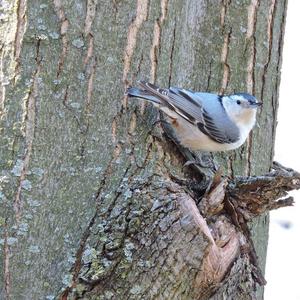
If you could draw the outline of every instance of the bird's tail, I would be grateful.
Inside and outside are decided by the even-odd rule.
[[[161,100],[154,94],[150,91],[145,89],[133,87],[131,87],[127,89],[126,93],[129,97],[133,97],[140,98],[158,105],[162,104]],[[143,83],[141,82],[138,83],[143,87]]]

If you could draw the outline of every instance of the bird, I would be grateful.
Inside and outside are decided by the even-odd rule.
[[[238,93],[227,95],[220,95],[212,93],[202,92],[195,92],[191,90],[175,87],[165,88],[161,88],[151,83],[144,81],[138,81],[139,87],[129,87],[126,92],[127,97],[138,98],[150,102],[167,116],[166,120],[171,125],[175,132],[177,139],[181,145],[188,148],[193,151],[205,151],[209,152],[226,151],[236,149],[242,145],[246,140],[250,132],[253,128],[256,122],[256,116],[257,110],[262,104],[254,96],[247,93]]]

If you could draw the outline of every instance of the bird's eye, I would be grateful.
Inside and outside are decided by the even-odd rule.
[[[235,102],[239,105],[242,103],[240,102],[242,101],[238,100]]]

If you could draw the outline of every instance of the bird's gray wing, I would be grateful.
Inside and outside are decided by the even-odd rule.
[[[160,104],[166,107],[175,112],[189,122],[195,124],[199,121],[202,121],[202,106],[201,102],[195,101],[191,98],[184,92],[185,90],[172,87],[169,89],[163,89],[156,86],[150,83],[141,81],[140,80],[139,85],[143,88],[143,92],[146,92],[158,98],[160,102]]]
[[[171,89],[163,89],[156,86],[150,83],[142,81],[140,81],[139,84],[142,88],[141,93],[150,95],[157,98],[160,105],[166,107],[170,110],[174,112],[178,115],[190,122],[195,124],[195,119],[193,115],[192,116],[193,111],[187,106],[186,107],[184,99],[183,97],[171,92]]]
[[[185,98],[185,106],[189,106],[189,112],[193,111],[197,112],[191,115],[195,118],[196,124],[201,131],[215,141],[222,144],[227,143],[233,143],[238,141],[239,137],[239,130],[237,126],[229,119],[222,104],[222,97],[214,94],[208,93],[196,93],[192,91],[183,89],[174,88],[170,88],[170,91],[175,92]],[[199,111],[199,106],[201,108]]]
[[[181,89],[172,86],[170,89],[161,89],[149,83],[141,82],[140,84],[143,88],[157,97],[161,100],[162,105],[164,105],[175,112],[189,122],[196,126],[205,134],[218,143],[231,143],[236,142],[239,138],[239,131],[236,125],[228,118],[222,105],[218,100],[218,96],[213,94],[203,93],[195,93],[189,90]]]
[[[219,118],[215,117],[215,118],[210,115],[205,109],[203,112],[204,123],[198,122],[197,124],[198,128],[204,133],[213,139],[213,140],[222,144],[227,143],[233,143],[238,141],[239,139],[239,130],[237,126],[227,117],[223,117],[225,116]]]

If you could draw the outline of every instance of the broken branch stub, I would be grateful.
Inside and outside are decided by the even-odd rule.
[[[213,183],[211,188],[204,196],[199,204],[199,208],[203,216],[208,217],[216,215],[222,211],[225,205],[227,210],[231,210],[234,209],[237,213],[241,213],[246,221],[248,221],[257,216],[274,209],[287,206],[291,206],[294,202],[293,197],[287,195],[289,191],[300,189],[300,174],[292,169],[284,167],[278,163],[274,161],[271,172],[265,175],[260,176],[242,177],[237,177],[232,181],[228,181],[228,178],[220,179]]]
[[[300,174],[292,169],[284,167],[278,163],[274,162],[271,172],[263,176],[247,177],[241,177],[237,178],[228,185],[226,194],[228,199],[234,206],[237,209],[243,214],[246,220],[262,214],[268,211],[282,207],[293,205],[293,197],[288,196],[288,192],[300,188]]]
[[[213,219],[217,215],[220,223],[219,230],[214,230],[213,221],[210,225],[214,241],[213,245],[217,246],[220,241],[222,241],[228,230],[222,230],[222,234],[216,233],[225,226],[223,212],[225,210],[238,230],[234,235],[239,241],[239,247],[236,243],[233,247],[229,247],[230,251],[235,254],[230,260],[222,263],[220,258],[218,268],[212,264],[205,264],[205,259],[203,266],[207,267],[205,274],[205,280],[199,275],[199,282],[207,284],[207,282],[217,284],[223,277],[217,278],[207,276],[207,274],[213,274],[220,266],[228,268],[235,259],[238,247],[245,258],[248,257],[252,270],[252,274],[254,281],[261,285],[267,284],[259,267],[258,259],[247,222],[257,216],[276,208],[293,205],[293,198],[288,196],[289,191],[300,188],[300,174],[293,170],[282,166],[278,163],[274,162],[271,172],[263,176],[243,177],[238,177],[231,181],[226,178],[215,177],[212,187],[203,197],[198,207],[203,217]],[[224,257],[228,257],[223,250],[225,246],[216,247]],[[214,252],[213,246],[209,252],[208,258],[213,256]],[[227,242],[231,240],[236,240],[231,237]]]

